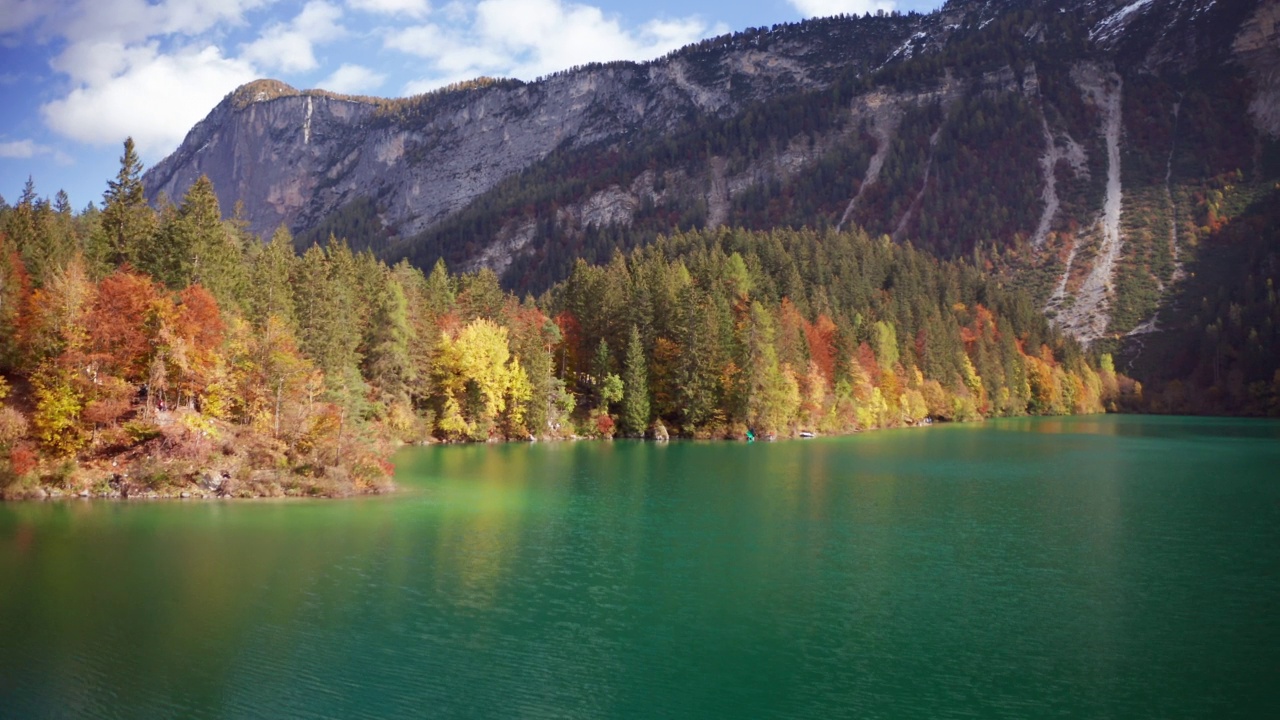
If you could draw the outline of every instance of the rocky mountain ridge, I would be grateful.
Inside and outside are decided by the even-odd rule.
[[[299,91],[277,81],[262,80],[235,90],[192,130],[179,149],[148,171],[145,180],[150,197],[178,197],[201,174],[209,175],[226,207],[241,199],[252,231],[267,235],[281,223],[300,232],[358,197],[378,197],[381,222],[396,236],[411,235],[445,219],[497,183],[555,151],[626,140],[639,134],[662,135],[691,118],[727,116],[774,94],[826,88],[836,72],[870,66],[882,44],[896,40],[915,19],[885,17],[866,23],[835,19],[797,26],[779,33],[747,33],[705,42],[650,63],[616,62],[573,69],[530,83],[508,80],[482,80],[407,99],[353,97],[318,91]]]

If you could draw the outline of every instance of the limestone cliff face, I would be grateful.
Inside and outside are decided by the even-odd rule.
[[[700,117],[728,115],[766,97],[825,87],[843,69],[870,65],[882,44],[897,39],[910,23],[886,18],[879,23],[827,20],[815,36],[812,27],[767,37],[710,41],[649,64],[615,63],[571,70],[531,84],[512,81],[486,82],[403,100],[346,97],[320,91],[298,91],[274,80],[256,81],[233,92],[191,131],[178,150],[149,171],[143,180],[153,201],[161,192],[176,200],[202,174],[209,175],[227,211],[239,200],[252,230],[265,236],[282,224],[297,232],[313,225],[356,198],[377,198],[381,220],[392,236],[410,236],[445,219],[500,182],[559,148],[626,142],[640,133],[658,134]]]
[[[190,132],[180,149],[150,170],[143,179],[152,198],[164,193],[176,202],[202,173],[210,177],[227,211],[239,200],[254,231],[267,234],[282,223],[293,228],[303,219],[303,213],[325,189],[326,182],[359,162],[363,148],[354,131],[373,116],[376,109],[372,104],[328,97],[303,95],[288,89],[288,93],[271,97],[264,91],[246,102],[241,96],[229,96]]]

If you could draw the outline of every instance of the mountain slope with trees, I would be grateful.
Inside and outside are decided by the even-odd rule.
[[[1248,197],[1275,182],[1280,99],[1276,0],[1131,2],[951,1],[936,13],[830,18],[750,30],[697,44],[650,63],[616,63],[576,68],[530,83],[484,80],[409,99],[351,98],[261,81],[230,95],[148,179],[155,193],[180,194],[201,172],[213,177],[226,205],[245,197],[251,228],[265,235],[283,220],[305,246],[335,235],[392,263],[404,258],[425,269],[442,257],[454,270],[490,267],[514,290],[540,292],[568,274],[579,256],[597,262],[681,229],[863,228],[950,258],[963,258],[1027,289],[1048,314],[1077,338],[1118,351],[1124,336],[1149,329],[1158,311],[1167,312],[1208,225],[1194,223],[1207,207],[1206,188]]]

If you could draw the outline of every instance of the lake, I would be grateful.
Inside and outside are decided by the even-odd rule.
[[[0,718],[400,717],[663,718],[1280,717],[1280,422],[1107,416],[1010,420],[774,443],[576,443],[412,448],[397,456],[398,494],[340,500],[0,503]]]

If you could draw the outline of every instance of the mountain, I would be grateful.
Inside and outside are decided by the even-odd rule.
[[[623,62],[575,68],[531,83],[484,79],[405,100],[351,97],[259,80],[231,94],[143,179],[150,194],[179,197],[201,173],[211,177],[225,208],[240,200],[251,229],[265,235],[284,223],[306,244],[335,234],[384,257],[428,267],[441,257],[457,268],[492,267],[509,287],[537,292],[568,274],[577,256],[597,261],[680,228],[862,227],[943,256],[965,258],[1029,293],[1056,323],[1094,347],[1125,350],[1140,367],[1145,336],[1175,325],[1213,321],[1190,310],[1201,264],[1214,281],[1232,285],[1245,269],[1207,261],[1228,225],[1252,222],[1263,229],[1259,248],[1275,247],[1275,227],[1257,219],[1280,200],[1280,45],[1278,0],[1143,0],[1129,1],[953,0],[935,13],[832,18],[754,29],[700,43],[646,64]]]
[[[410,236],[457,214],[485,192],[555,152],[624,145],[640,135],[657,137],[706,118],[728,117],[775,95],[825,88],[850,67],[865,71],[905,32],[906,20],[880,17],[873,22],[830,20],[791,27],[780,41],[764,30],[711,40],[647,64],[622,62],[571,69],[531,83],[483,78],[416,97],[392,100],[296,90],[278,81],[260,80],[235,90],[190,132],[178,150],[149,171],[145,179],[153,198],[162,192],[177,198],[201,173],[211,177],[225,205],[242,198],[251,229],[267,235],[282,223],[298,232],[321,222],[345,206],[364,200],[376,200],[379,220],[392,236]]]

